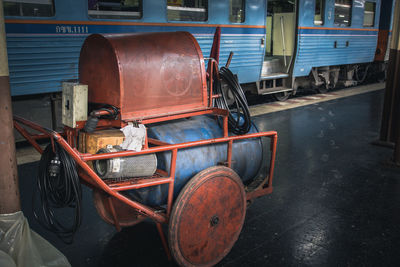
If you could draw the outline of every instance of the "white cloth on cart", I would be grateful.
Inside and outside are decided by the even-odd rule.
[[[125,134],[125,138],[123,142],[120,146],[124,149],[128,150],[132,150],[138,152],[142,150],[142,147],[145,143],[146,133],[146,129],[144,125],[140,123],[137,127],[132,124],[128,124],[128,125],[120,129]]]

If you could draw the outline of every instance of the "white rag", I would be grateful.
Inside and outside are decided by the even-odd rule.
[[[132,150],[137,152],[141,151],[142,147],[145,143],[146,129],[144,125],[139,123],[138,127],[136,127],[132,124],[129,124],[121,129],[125,136],[125,139],[121,145],[122,148],[128,150]]]

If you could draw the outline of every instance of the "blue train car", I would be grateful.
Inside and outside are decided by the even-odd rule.
[[[346,85],[352,85],[358,80],[353,78],[353,73],[358,70],[359,64],[364,63],[370,63],[374,61],[375,52],[377,44],[379,20],[380,6],[380,1],[372,0],[362,1],[340,0],[331,1],[317,0],[305,0],[299,7],[299,16],[297,50],[297,54],[293,72],[294,77],[304,76],[312,73],[316,85],[323,84],[326,89],[335,86],[338,80],[341,69],[340,66],[347,66],[345,79]]]
[[[278,100],[283,100],[295,93],[298,88],[312,86],[322,91],[332,88],[341,80],[346,85],[357,84],[366,73],[369,63],[373,62],[377,45],[381,2],[377,0],[224,0],[217,1],[199,0],[170,0],[166,1],[134,0],[72,0],[68,1],[52,0],[4,0],[10,74],[12,96],[44,94],[61,92],[61,81],[78,79],[77,69],[80,48],[85,38],[91,33],[123,33],[173,31],[189,31],[196,37],[205,57],[209,55],[216,27],[221,27],[220,62],[225,62],[230,52],[235,52],[230,68],[237,74],[244,89],[259,94],[274,94]]]
[[[61,91],[61,80],[78,79],[77,71],[80,48],[85,38],[91,33],[124,33],[170,31],[189,31],[197,38],[205,57],[210,51],[216,26],[221,26],[221,61],[226,61],[230,51],[236,52],[231,64],[231,69],[238,74],[241,83],[248,83],[258,80],[262,65],[263,51],[260,40],[265,36],[264,13],[265,3],[259,0],[235,1],[188,1],[196,4],[178,6],[167,4],[167,1],[85,1],[80,0],[66,1],[37,0],[28,2],[37,2],[36,16],[34,11],[28,12],[21,17],[16,8],[24,9],[24,1],[10,0],[4,1],[5,7],[7,39],[12,96],[54,92]],[[175,2],[181,3],[184,1],[168,1]]]

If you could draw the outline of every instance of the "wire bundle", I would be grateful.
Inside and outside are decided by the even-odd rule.
[[[48,230],[53,232],[66,243],[72,243],[74,234],[78,229],[82,221],[81,213],[82,191],[81,186],[77,172],[75,162],[69,154],[57,143],[55,143],[55,154],[51,144],[47,146],[42,155],[39,166],[37,184],[41,202],[41,207],[37,214],[35,210],[35,201],[33,201],[34,216],[39,223]],[[73,208],[74,216],[72,225],[67,226],[59,221],[56,217],[55,210],[64,208]]]
[[[233,108],[230,108],[227,102],[227,97],[226,92],[222,88],[221,82],[219,79],[215,79],[213,85],[214,93],[223,96],[215,99],[213,105],[218,108],[225,109],[229,110],[229,115],[228,120],[229,130],[235,134],[239,135],[248,133],[251,127],[251,121],[249,109],[247,101],[243,91],[237,79],[234,75],[229,69],[225,67],[221,67],[219,73],[221,80],[227,84],[229,90],[232,94],[234,98]]]

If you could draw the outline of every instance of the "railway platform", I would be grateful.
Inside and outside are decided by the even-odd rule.
[[[398,251],[400,244],[400,203],[399,199],[400,181],[400,169],[386,164],[393,153],[391,149],[371,145],[373,141],[378,140],[384,92],[378,87],[366,93],[353,95],[340,98],[333,95],[325,97],[325,102],[313,102],[302,106],[298,99],[292,108],[267,113],[267,106],[252,106],[253,121],[261,131],[277,130],[279,135],[273,194],[255,200],[248,208],[244,226],[238,241],[226,258],[221,261],[217,266],[396,266],[400,258]],[[34,158],[23,161],[20,155],[19,175],[22,209],[32,228],[59,249],[69,260],[73,266],[175,266],[173,262],[168,262],[156,229],[150,220],[118,232],[99,218],[91,200],[91,192],[84,187],[83,203],[84,213],[82,225],[75,237],[74,243],[69,245],[62,243],[54,234],[47,232],[35,222],[31,209],[34,181],[38,165]],[[275,108],[283,105],[270,103]]]

